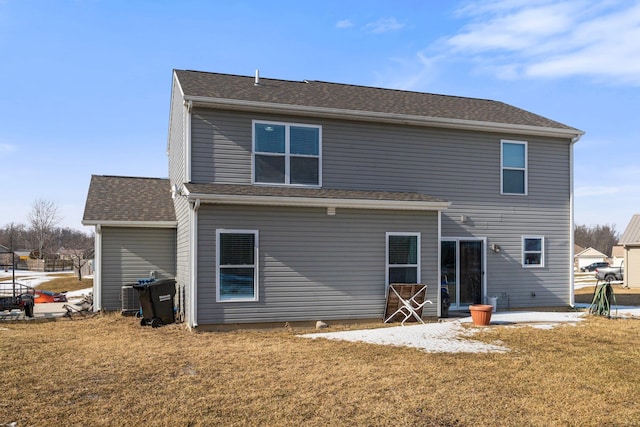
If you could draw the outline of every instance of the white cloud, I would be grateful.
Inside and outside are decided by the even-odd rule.
[[[335,24],[336,28],[343,29],[353,27],[354,24],[349,20],[347,19],[339,21]]]
[[[573,11],[564,4],[544,6],[536,8],[525,8],[515,11],[510,14],[491,17],[484,16],[481,23],[472,23],[461,33],[449,38],[448,43],[458,50],[476,52],[499,50],[513,51],[517,52],[526,49],[538,49],[541,39],[562,34],[571,26],[571,20],[568,15]]]
[[[445,43],[457,54],[467,55],[471,54],[480,66],[502,78],[540,77],[557,78],[581,75],[626,84],[640,85],[640,4],[634,1],[528,1],[504,1],[500,0],[470,4],[458,10],[458,14],[471,20],[459,33],[448,38]]]
[[[384,18],[377,21],[366,24],[365,30],[371,33],[378,33],[376,34],[402,29],[405,25],[397,21],[397,19],[393,17],[388,18]]]
[[[438,73],[437,67],[438,57],[430,57],[419,51],[414,58],[408,59],[396,58],[392,59],[395,69],[384,75],[378,72],[376,85],[403,90],[429,90],[429,83],[433,81]],[[403,72],[398,72],[399,67]]]

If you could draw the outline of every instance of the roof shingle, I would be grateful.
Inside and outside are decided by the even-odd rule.
[[[579,134],[583,134],[579,130],[522,109],[497,101],[417,92],[314,81],[294,81],[260,78],[259,86],[254,84],[254,77],[185,70],[174,70],[185,96],[189,96],[264,103],[272,103],[303,107],[313,107],[386,114],[408,115],[420,117],[523,126],[530,126],[554,129],[574,130]]]
[[[401,192],[379,191],[315,188],[242,185],[206,183],[207,184],[184,183],[186,189],[191,193],[207,195],[225,195],[242,196],[306,198],[329,199],[372,200],[385,201],[418,202],[446,203],[446,201],[423,194],[412,192]]]
[[[168,179],[129,177],[92,175],[83,217],[83,222],[97,223],[106,222],[160,222],[175,221],[176,217]]]

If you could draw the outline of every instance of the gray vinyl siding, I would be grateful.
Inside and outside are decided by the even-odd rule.
[[[385,302],[385,276],[386,232],[421,232],[421,281],[432,285],[428,290],[430,299],[436,302],[438,289],[438,212],[403,212],[338,209],[335,216],[328,216],[325,209],[311,208],[239,207],[204,205],[199,209],[198,272],[198,324],[274,322],[344,319],[383,318]],[[216,254],[216,229],[232,229],[255,230],[259,231],[259,302],[216,302],[215,264]],[[436,304],[425,310],[425,315],[436,316]]]
[[[190,296],[189,288],[190,280],[190,263],[191,259],[190,248],[190,238],[191,226],[189,220],[189,205],[184,198],[176,197],[175,199],[176,217],[178,222],[176,240],[176,247],[177,251],[176,260],[176,272],[177,292],[181,297],[179,301],[183,302],[178,307],[181,313],[187,318],[189,307],[188,303]]]
[[[170,113],[169,138],[168,150],[169,162],[169,177],[172,184],[185,182],[186,176],[186,167],[184,155],[184,114],[183,99],[178,85],[174,78],[172,91],[172,95]]]
[[[251,122],[252,116],[230,112],[224,112],[200,109],[194,109],[192,116],[192,183],[206,183],[211,182],[241,184],[251,184],[251,171],[252,135]]]
[[[193,113],[193,181],[241,184],[251,184],[251,123],[253,119],[321,125],[323,134],[322,146],[323,184],[324,188],[406,191],[418,192],[450,201],[453,205],[442,216],[442,237],[483,237],[504,249],[498,254],[487,251],[486,287],[489,295],[505,296],[498,303],[516,307],[569,304],[570,298],[570,269],[572,264],[570,242],[570,140],[543,137],[466,131],[310,118],[220,111],[199,109]],[[500,195],[500,142],[504,139],[528,142],[528,196]],[[545,268],[525,269],[521,266],[521,238],[524,234],[545,236]],[[463,225],[459,219],[464,214],[469,220]]]
[[[177,293],[177,304],[180,311],[186,318],[189,298],[190,268],[190,248],[189,243],[190,229],[188,204],[183,197],[174,197],[174,205],[177,222],[176,239],[174,243],[176,248],[175,270]],[[174,78],[172,89],[169,135],[169,177],[172,185],[177,184],[178,186],[186,181],[186,170],[187,166],[185,156],[185,109],[183,105],[183,95],[177,82]]]
[[[102,227],[102,309],[107,310],[121,310],[121,287],[125,284],[134,282],[138,279],[149,277],[151,271],[155,271],[157,279],[175,278],[176,234],[176,229],[148,228],[124,228]]]

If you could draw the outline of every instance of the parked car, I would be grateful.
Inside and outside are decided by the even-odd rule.
[[[596,280],[615,281],[624,281],[624,262],[620,266],[616,267],[601,267],[596,269]]]
[[[34,303],[49,303],[68,302],[66,295],[62,293],[53,292],[39,289],[35,289],[34,298]]]
[[[604,262],[595,262],[591,264],[581,268],[580,270],[583,272],[591,272],[597,269],[597,268],[608,267],[610,263]]]

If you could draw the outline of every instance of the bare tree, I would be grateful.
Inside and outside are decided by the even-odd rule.
[[[3,245],[11,251],[15,251],[25,247],[25,232],[26,230],[24,224],[18,224],[11,222],[2,229],[0,229],[0,245]]]
[[[608,256],[611,256],[613,246],[614,246],[618,243],[619,237],[614,225],[610,225],[599,225],[588,227],[585,225],[577,225],[575,228],[574,237],[575,243],[585,248],[591,247],[603,253]]]
[[[25,227],[24,225],[11,222],[2,229],[0,229],[0,253],[0,263],[4,268],[4,272],[8,271],[9,266],[15,269],[15,257],[12,253],[19,249],[19,245],[24,245],[25,231]]]
[[[55,229],[55,226],[59,223],[61,219],[58,214],[57,206],[51,201],[47,201],[42,199],[38,199],[34,203],[31,211],[28,215],[28,219],[30,226],[30,231],[35,241],[34,242],[38,249],[38,258],[45,259],[45,250],[47,250]]]
[[[93,258],[94,248],[94,236],[85,234],[85,233],[78,231],[74,231],[67,229],[67,235],[64,239],[64,248],[71,258],[73,263],[74,270],[77,271],[79,281],[82,281],[82,271],[84,266]]]

